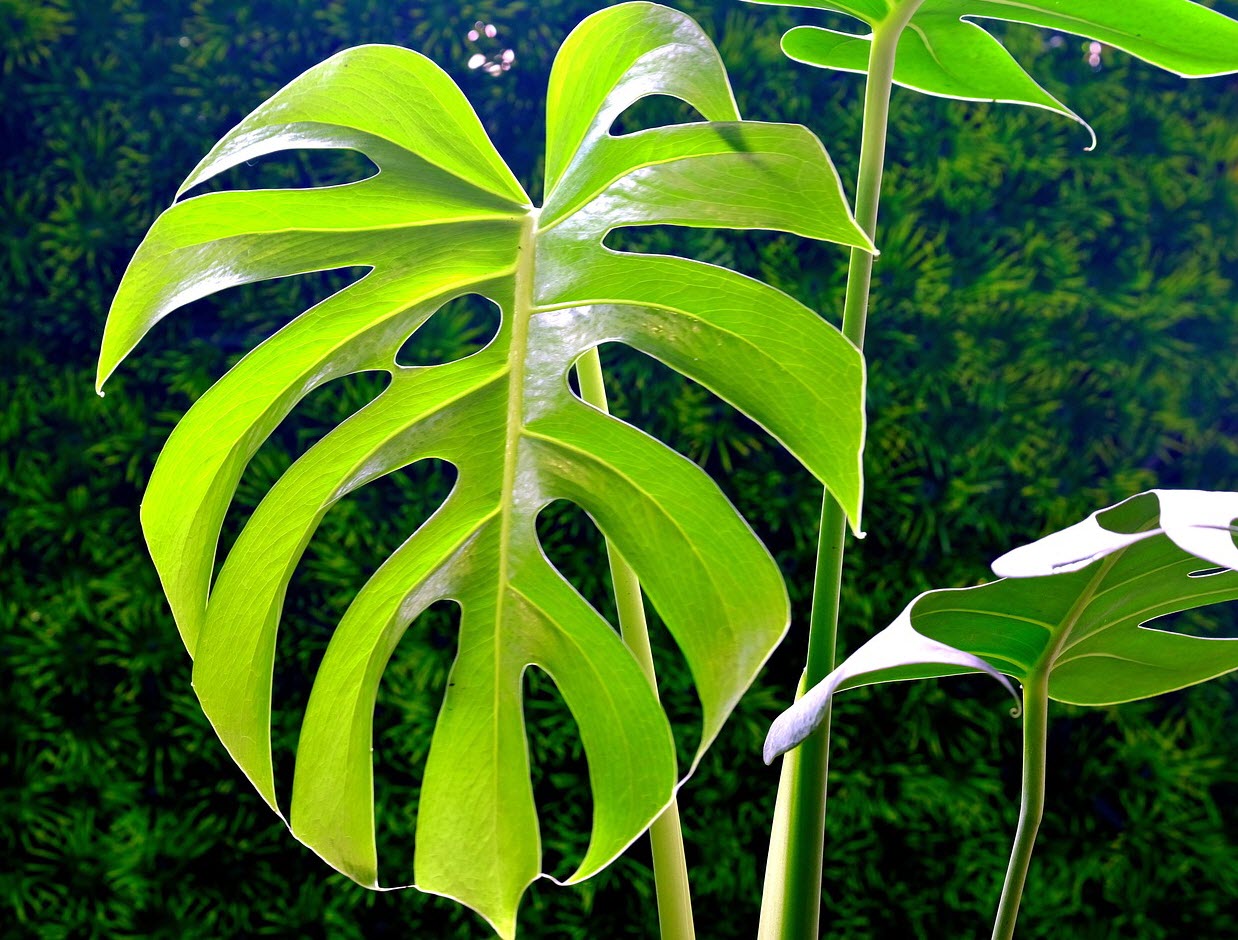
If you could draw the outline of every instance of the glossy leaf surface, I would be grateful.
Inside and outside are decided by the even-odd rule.
[[[536,210],[494,149],[458,87],[427,58],[397,47],[367,46],[342,52],[293,81],[228,133],[187,179],[181,192],[255,157],[294,148],[348,148],[366,153],[380,173],[360,182],[319,189],[215,192],[176,204],[157,220],[126,273],[108,320],[99,367],[100,385],[158,320],[192,300],[241,283],[346,266],[366,266],[366,276],[307,311],[254,350],[200,399],[175,429],[155,469],[141,510],[145,534],[194,668],[194,688],[222,741],[268,803],[279,813],[269,740],[275,637],[289,580],[318,524],[331,505],[367,482],[419,460],[438,457],[457,467],[458,482],[439,510],[380,566],[350,605],[321,662],[300,733],[289,825],[298,838],[359,883],[378,886],[371,752],[373,708],[383,670],[409,623],[431,603],[448,598],[461,607],[459,646],[428,757],[417,820],[416,886],[463,901],[511,937],[520,896],[542,867],[522,708],[522,676],[531,664],[552,676],[579,726],[589,764],[594,810],[590,846],[572,882],[608,865],[669,803],[678,778],[670,726],[644,676],[616,633],[549,564],[536,537],[536,516],[561,497],[582,506],[637,573],[691,668],[704,713],[698,759],[787,628],[786,592],[773,560],[711,480],[696,466],[640,431],[579,401],[567,377],[578,356],[605,341],[628,343],[703,384],[764,425],[830,488],[856,524],[861,500],[863,365],[859,351],[811,311],[765,284],[696,261],[614,252],[601,242],[616,227],[653,224],[776,229],[867,248],[822,145],[801,126],[741,123],[718,54],[694,22],[664,7],[634,2],[587,19],[566,41],[553,68],[548,99],[546,206]],[[387,390],[316,443],[271,487],[211,581],[222,520],[247,461],[302,397],[331,379],[369,369],[391,374]],[[495,301],[503,321],[490,345],[468,358],[433,366],[400,367],[396,352],[443,304],[471,292]],[[679,97],[708,120],[613,137],[609,126],[631,104],[652,93]]]
[[[1017,22],[1082,36],[1118,48],[1150,63],[1185,77],[1205,77],[1238,71],[1238,22],[1188,0],[1029,0],[924,0],[899,39],[894,74],[895,83],[933,95],[957,99],[1008,102],[1050,109],[1083,123],[1081,118],[1041,87],[1010,55],[1001,43],[975,21],[993,20]],[[788,57],[814,66],[866,74],[871,37],[806,26],[789,30],[782,43]],[[747,0],[753,2],[827,10],[855,17],[876,30],[907,0]]]
[[[1238,600],[1238,552],[1232,527],[1238,519],[1238,493],[1153,490],[1097,512],[1080,523],[1004,555],[993,566],[1004,579],[977,587],[929,591],[917,597],[891,626],[875,636],[775,721],[764,748],[767,761],[799,743],[818,724],[831,696],[838,690],[883,682],[985,671],[1024,680],[1034,671],[1047,670],[1050,698],[1079,705],[1108,705],[1159,695],[1238,670],[1238,640],[1187,636],[1150,626],[1155,619],[1218,602]]]

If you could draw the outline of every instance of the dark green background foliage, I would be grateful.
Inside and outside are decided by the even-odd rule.
[[[484,937],[480,920],[445,901],[408,892],[370,894],[329,871],[274,820],[217,744],[189,689],[189,666],[142,545],[136,508],[155,455],[180,413],[248,347],[357,271],[240,288],[171,316],[98,399],[92,391],[93,359],[111,294],[145,229],[212,141],[275,89],[323,57],[356,42],[394,42],[423,50],[455,74],[518,174],[536,193],[544,83],[556,45],[596,5],[580,0],[464,4],[329,0],[0,0],[0,716],[0,935],[16,937]],[[1003,35],[1047,86],[1095,123],[1101,145],[1090,155],[1080,128],[1044,112],[953,103],[897,92],[871,334],[868,538],[849,555],[844,641],[852,647],[926,587],[977,583],[1004,548],[1149,486],[1237,487],[1238,84],[1233,78],[1184,83],[1106,49],[1096,72],[1076,39],[1010,27]],[[1092,711],[1059,708],[1050,749],[1050,810],[1024,902],[1023,935],[1083,938],[1238,936],[1236,685],[1226,680],[1152,702]],[[986,936],[1015,819],[1019,731],[996,684],[966,679],[851,692],[839,702],[825,892],[834,937]],[[681,797],[702,938],[752,937],[776,774],[758,759],[767,722],[788,702],[801,661],[819,490],[773,443],[711,396],[640,355],[605,349],[616,409],[712,470],[781,561],[797,606],[792,633]],[[277,761],[286,772],[315,663],[350,594],[449,488],[443,468],[421,465],[370,486],[332,510],[293,584],[275,677]],[[684,5],[719,43],[747,117],[806,122],[824,138],[849,185],[857,151],[859,79],[793,67],[777,51],[785,11],[696,2]],[[377,715],[381,843],[389,883],[408,875],[418,782],[455,635],[447,604],[412,626],[387,675]],[[650,230],[613,235],[611,244],[683,251],[765,278],[833,317],[841,307],[845,260],[840,250],[779,235]],[[606,874],[574,890],[535,885],[522,908],[525,937],[654,937],[656,928],[646,850],[640,844]],[[531,675],[528,711],[539,801],[562,821],[545,834],[548,861],[561,875],[583,848],[589,809],[575,728],[547,681]],[[228,542],[271,481],[319,435],[378,391],[365,376],[327,385],[257,454],[225,530]],[[600,539],[580,512],[556,505],[541,520],[548,550],[583,591],[606,609]],[[293,185],[365,175],[360,157],[319,154],[241,168],[230,183]],[[463,305],[413,353],[423,361],[459,356],[487,336],[488,318]],[[676,714],[692,717],[694,693],[672,649],[659,650],[665,699]],[[513,48],[515,67],[494,77],[464,63]],[[655,101],[627,116],[627,127],[683,116]],[[1233,613],[1192,620],[1192,628],[1235,633]],[[464,35],[477,19],[497,25],[496,39],[471,44]]]

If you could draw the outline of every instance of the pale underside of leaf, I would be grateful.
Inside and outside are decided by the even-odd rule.
[[[892,624],[869,640],[828,676],[798,699],[793,706],[782,713],[772,725],[763,748],[764,761],[769,765],[778,756],[802,743],[821,723],[832,696],[851,679],[851,687],[878,682],[919,677],[918,668],[929,662],[935,667],[934,676],[976,671],[986,672],[1004,684],[1018,703],[1018,696],[1007,678],[983,658],[937,641],[918,633],[911,625],[910,606]],[[886,678],[860,681],[876,672]],[[899,674],[898,667],[907,667]]]
[[[1231,527],[1238,516],[1238,493],[1156,490],[1130,498],[1064,530],[1003,556],[994,566],[999,571],[1018,575],[978,587],[930,591],[917,597],[891,626],[877,635],[775,721],[765,748],[768,761],[809,734],[836,690],[870,684],[994,669],[1023,682],[1035,672],[1047,672],[1050,698],[1078,705],[1108,705],[1159,695],[1238,670],[1238,639],[1194,637],[1149,626],[1159,618],[1215,603],[1238,600],[1238,552]]]
[[[998,577],[1030,577],[1078,570],[1099,559],[1143,539],[1163,534],[1181,549],[1222,568],[1238,569],[1238,549],[1232,536],[1233,524],[1238,518],[1238,493],[1189,490],[1153,490],[1096,513],[1079,523],[1001,556],[991,566]],[[1107,527],[1133,512],[1137,518],[1151,510],[1153,501],[1159,506],[1159,526],[1135,531]]]
[[[595,811],[589,848],[569,881],[592,875],[625,848],[670,801],[678,781],[671,730],[652,689],[616,633],[549,564],[536,538],[536,515],[557,498],[578,503],[632,566],[686,659],[703,706],[698,759],[788,626],[787,597],[774,561],[702,470],[641,432],[580,402],[567,383],[574,360],[602,342],[619,341],[644,351],[706,386],[767,427],[828,486],[859,524],[864,373],[860,352],[814,313],[767,285],[699,262],[614,252],[600,242],[618,226],[656,224],[778,229],[871,249],[846,207],[836,173],[819,142],[801,127],[741,124],[717,52],[691,20],[660,6],[625,3],[588,19],[557,59],[549,96],[547,209],[535,210],[490,144],[460,91],[426,58],[376,45],[344,52],[294,81],[227,135],[186,181],[186,189],[255,156],[301,147],[344,147],[364,152],[380,169],[371,179],[325,189],[212,193],[179,203],[159,218],[135,257],[112,308],[100,360],[100,383],[163,316],[192,300],[237,284],[331,268],[367,268],[362,278],[309,310],[251,352],[196,403],[168,440],[143,501],[143,528],[194,668],[194,687],[222,742],[277,813],[270,730],[275,643],[288,583],[317,527],[336,502],[374,479],[430,457],[455,465],[458,480],[442,507],[372,574],[334,632],[315,679],[298,746],[289,825],[316,853],[362,884],[378,887],[371,748],[373,709],[384,669],[412,619],[436,600],[453,600],[461,610],[459,644],[426,765],[418,816],[415,864],[417,887],[462,900],[511,937],[520,895],[540,871],[540,838],[525,737],[521,677],[531,665],[550,674],[577,722],[587,755]],[[223,518],[249,458],[303,397],[333,379],[365,370],[389,374],[388,388],[303,454],[269,491],[211,579]],[[475,292],[501,308],[501,328],[485,350],[435,367],[399,367],[395,353],[444,303]],[[628,105],[649,94],[679,95],[710,121],[613,138],[609,125]]]

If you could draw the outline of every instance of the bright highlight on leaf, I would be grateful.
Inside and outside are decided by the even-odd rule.
[[[512,937],[519,899],[542,865],[522,711],[522,675],[533,664],[552,676],[579,726],[588,760],[595,815],[589,849],[570,881],[585,879],[613,860],[668,805],[677,781],[671,728],[648,682],[617,634],[548,563],[534,527],[540,509],[562,497],[582,506],[638,575],[691,668],[704,713],[698,759],[783,634],[790,618],[785,588],[769,554],[705,473],[666,446],[574,397],[567,376],[578,356],[606,341],[630,344],[709,388],[766,427],[826,485],[859,525],[864,375],[860,352],[812,311],[763,283],[697,261],[615,252],[601,242],[616,227],[657,224],[780,230],[872,250],[845,203],[838,177],[819,141],[801,126],[741,122],[718,53],[693,21],[662,6],[630,2],[589,17],[566,41],[553,69],[548,98],[546,205],[536,210],[488,140],[472,108],[444,71],[415,52],[383,45],[345,50],[293,81],[229,132],[186,180],[182,192],[254,157],[295,148],[346,148],[364,152],[381,172],[361,182],[317,189],[215,192],[178,203],[158,218],[128,269],[109,316],[99,364],[99,385],[159,320],[184,304],[231,286],[312,271],[362,265],[367,275],[304,313],[252,352],[198,401],[174,431],[155,469],[142,508],[144,531],[194,668],[194,689],[227,750],[278,813],[270,740],[272,672],[277,628],[289,580],[320,520],[335,502],[368,482],[421,459],[441,458],[458,468],[458,483],[440,509],[372,574],[337,627],[315,680],[299,741],[289,822],[292,832],[332,865],[364,885],[378,886],[371,751],[373,706],[384,668],[409,623],[431,603],[450,598],[462,608],[458,652],[432,741],[418,810],[415,873],[418,888],[459,899]],[[221,523],[246,463],[301,398],[333,378],[368,370],[390,373],[388,389],[309,449],[267,493],[211,582]],[[485,296],[503,312],[498,335],[474,356],[440,365],[404,367],[394,361],[403,344],[441,307],[465,293]],[[709,120],[612,137],[610,125],[630,104],[655,93],[683,99]]]
[[[1233,533],[1238,516],[1238,492],[1151,490],[1093,514],[1082,522],[1002,556],[993,569],[1007,578],[978,587],[929,591],[916,598],[894,623],[870,640],[776,720],[767,738],[764,753],[767,762],[801,742],[819,723],[832,695],[838,690],[883,682],[983,671],[1025,681],[1034,672],[1047,671],[1049,696],[1055,700],[1082,705],[1106,705],[1155,696],[1238,670],[1238,639],[1199,638],[1148,627],[1157,618],[1210,604],[1238,599],[1238,550]]]
[[[1109,45],[1184,77],[1204,77],[1238,72],[1238,22],[1188,0],[923,0],[899,39],[894,74],[896,84],[939,97],[1020,104],[1053,110],[1083,124],[1092,133],[1086,122],[1039,85],[991,34],[974,21],[1005,20],[1078,35]],[[792,29],[784,36],[783,49],[790,58],[814,66],[863,74],[867,72],[871,37],[806,26]],[[907,0],[745,0],[749,2],[827,10],[852,16],[876,31],[909,4]]]
[[[1000,577],[1031,577],[1075,571],[1139,541],[1163,534],[1181,549],[1222,568],[1238,569],[1238,548],[1232,536],[1234,520],[1238,520],[1238,493],[1188,490],[1153,490],[1090,516],[1082,522],[1007,553],[992,563],[992,570]],[[1130,509],[1117,510],[1133,500],[1150,502],[1153,497],[1159,504],[1159,526],[1132,532],[1120,527],[1122,518]]]

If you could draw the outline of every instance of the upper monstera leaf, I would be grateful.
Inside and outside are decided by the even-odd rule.
[[[1002,674],[1025,682],[1035,673],[1047,676],[1049,697],[1077,705],[1108,705],[1159,695],[1238,670],[1238,639],[1192,637],[1147,626],[1156,618],[1218,602],[1238,600],[1238,548],[1233,535],[1238,517],[1238,492],[1152,490],[1095,513],[1083,521],[1002,556],[992,566],[1002,580],[976,587],[930,591],[918,596],[894,623],[872,638],[775,721],[764,748],[767,762],[802,741],[820,722],[831,697],[837,690],[884,682],[983,671],[999,677],[1014,692]]]
[[[567,376],[578,356],[606,341],[628,343],[701,383],[761,423],[828,486],[856,524],[861,500],[863,365],[859,351],[807,308],[765,284],[697,261],[610,251],[601,242],[616,227],[655,224],[776,229],[871,250],[846,205],[837,176],[820,142],[801,126],[741,122],[718,54],[694,22],[666,8],[639,2],[613,7],[588,19],[564,42],[549,87],[545,207],[534,208],[449,76],[415,51],[372,45],[342,52],[296,79],[231,130],[189,176],[181,192],[253,157],[293,148],[350,148],[368,155],[380,172],[360,182],[318,189],[215,192],[175,204],[156,221],[128,269],[108,319],[99,366],[100,385],[158,320],[188,302],[233,285],[317,270],[365,265],[366,276],[301,315],[249,354],[191,408],[162,452],[141,508],[144,531],[194,668],[194,688],[224,745],[277,813],[270,741],[271,683],[277,625],[290,576],[324,513],[351,490],[415,461],[435,457],[456,465],[459,479],[444,504],[370,577],[337,627],[316,677],[299,741],[289,824],[294,834],[341,871],[365,885],[378,886],[371,756],[372,714],[382,670],[410,621],[435,600],[453,599],[461,609],[458,651],[432,742],[416,821],[416,886],[463,901],[511,937],[520,895],[540,871],[539,829],[530,781],[521,696],[524,669],[536,664],[553,678],[580,727],[593,793],[592,841],[572,881],[594,874],[623,850],[669,803],[677,781],[671,729],[649,683],[616,633],[549,564],[536,537],[535,516],[560,497],[583,506],[640,578],[691,667],[704,714],[698,758],[787,628],[786,589],[770,556],[706,474],[666,446],[574,397]],[[222,520],[247,461],[301,398],[331,379],[367,369],[390,373],[387,390],[316,444],[270,489],[210,583]],[[489,297],[501,309],[502,326],[485,349],[458,361],[420,368],[397,365],[396,352],[444,303],[469,292]],[[613,136],[611,122],[635,101],[653,94],[680,97],[708,120]]]
[[[1028,24],[1079,35],[1117,48],[1184,77],[1205,77],[1238,71],[1238,22],[1188,0],[923,0],[922,4],[913,0],[745,0],[750,2],[820,9],[852,16],[876,31],[912,6],[917,7],[898,40],[893,81],[903,86],[941,97],[1015,103],[1051,109],[1087,125],[1081,118],[1045,90],[1010,56],[1001,43],[973,20],[1001,20]],[[821,67],[866,74],[872,37],[813,27],[796,27],[785,35],[782,48],[791,59]]]

